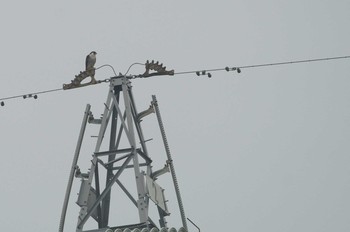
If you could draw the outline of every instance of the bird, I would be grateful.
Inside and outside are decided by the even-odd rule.
[[[96,62],[96,54],[98,54],[94,51],[93,51],[88,55],[87,54],[86,59],[85,63],[86,67],[86,71],[93,69]]]

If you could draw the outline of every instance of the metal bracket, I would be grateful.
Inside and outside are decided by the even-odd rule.
[[[153,105],[151,104],[148,109],[141,112],[137,115],[137,120],[140,122],[142,118],[152,113],[156,113],[155,112]]]
[[[92,113],[93,112],[90,112],[88,118],[88,123],[93,124],[101,124],[102,123],[102,119],[95,119]]]
[[[78,165],[76,166],[75,177],[79,178],[86,179],[89,177],[89,173],[82,173]]]
[[[167,163],[163,168],[152,173],[151,178],[154,180],[156,180],[158,176],[162,175],[168,172],[170,172],[169,166]]]

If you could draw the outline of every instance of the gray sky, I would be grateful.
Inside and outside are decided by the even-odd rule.
[[[350,127],[349,60],[335,61],[249,69],[244,69],[241,74],[221,72],[214,73],[211,79],[190,74],[172,77],[158,77],[132,81],[137,106],[140,111],[148,107],[153,93],[157,95],[173,156],[187,216],[198,224],[203,231],[284,232],[350,231],[350,162],[349,149]],[[158,60],[178,72],[304,59],[350,55],[349,40],[350,2],[345,0],[247,1],[133,1],[60,1],[52,2],[35,0],[3,3],[0,9],[2,82],[0,86],[0,98],[49,89],[60,88],[63,83],[69,83],[84,67],[85,56],[92,50],[97,51],[97,65],[112,64],[117,72],[125,72],[130,64],[151,59]],[[37,99],[21,99],[5,101],[6,106],[0,108],[0,141],[2,185],[0,199],[1,211],[0,230],[57,231],[68,176],[85,106],[89,102],[95,115],[100,115],[107,95],[107,84],[97,86],[42,95]],[[150,153],[164,158],[154,162],[161,168],[165,158],[155,118],[151,117],[144,122],[145,138],[155,138],[149,145]],[[88,136],[97,134],[97,127],[89,127],[81,156],[82,166],[87,169],[95,140]],[[74,231],[79,209],[74,203],[79,186],[77,181],[72,193],[65,231]],[[168,186],[165,191],[173,218],[169,220],[175,228],[180,226],[172,186]],[[113,74],[108,68],[98,71],[97,79],[110,78]],[[135,67],[130,73],[137,74],[144,72],[142,67]]]

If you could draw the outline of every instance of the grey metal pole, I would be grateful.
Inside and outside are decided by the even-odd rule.
[[[175,170],[172,159],[169,146],[167,140],[165,132],[164,125],[163,125],[157,100],[155,95],[152,95],[152,102],[155,108],[156,113],[159,125],[163,140],[168,160],[167,162],[168,162],[173,180],[175,190],[178,202],[180,212],[183,225],[183,226],[187,232],[188,231],[187,227],[187,223],[186,219],[183,205],[180,193],[178,182],[176,176]]]
[[[71,190],[76,167],[79,156],[82,143],[86,127],[88,118],[90,111],[91,105],[87,104],[84,114],[84,115],[79,136],[73,160],[69,178],[64,201],[61,216],[59,228],[59,232],[63,232],[66,214]]]

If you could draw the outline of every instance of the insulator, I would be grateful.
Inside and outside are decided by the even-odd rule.
[[[202,75],[205,75],[206,73],[206,71],[204,69],[202,72]]]
[[[5,104],[2,100],[1,105],[2,106],[6,105]]]
[[[153,227],[150,232],[159,232],[158,228],[154,227]]]

